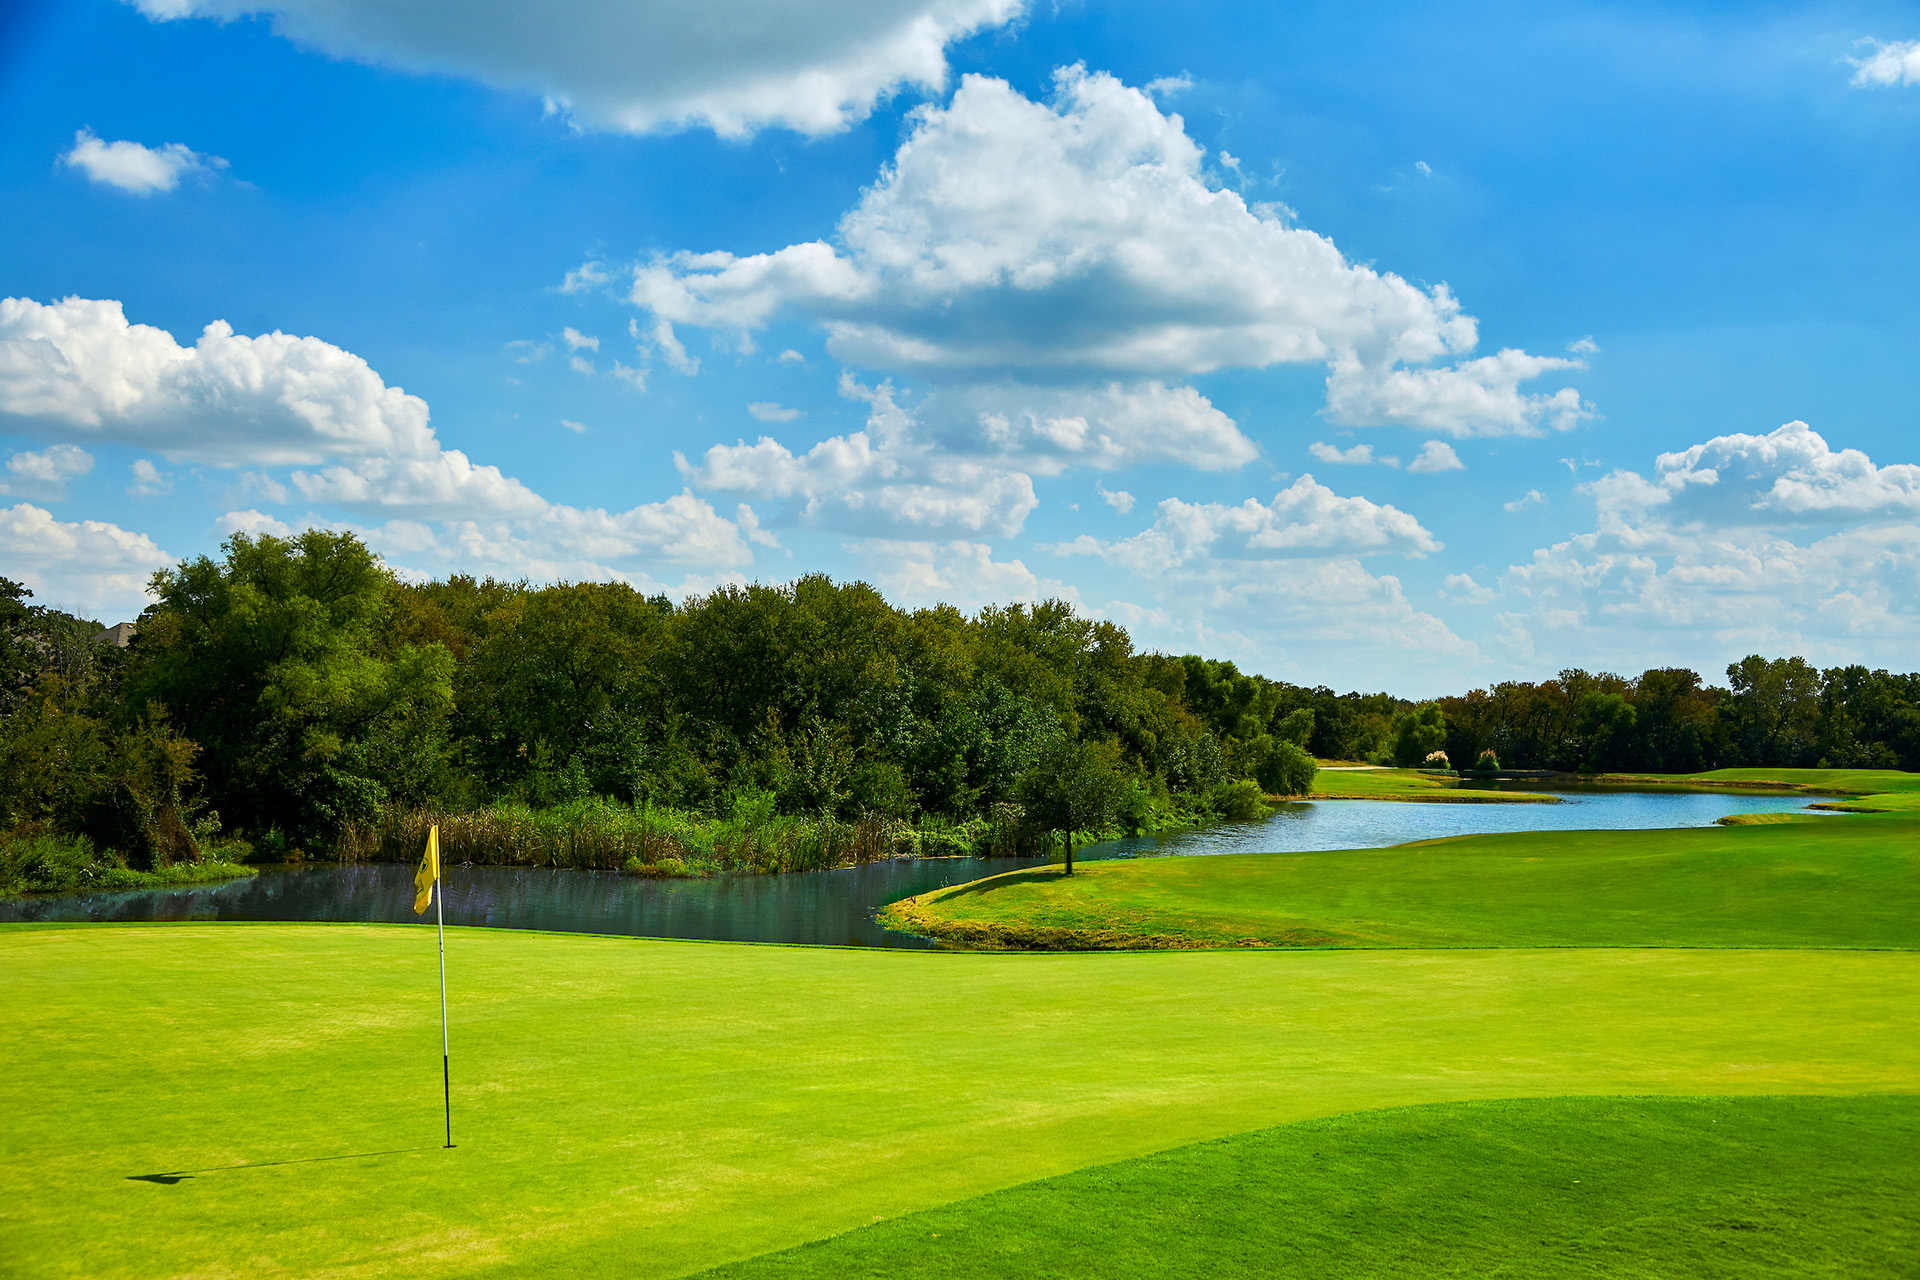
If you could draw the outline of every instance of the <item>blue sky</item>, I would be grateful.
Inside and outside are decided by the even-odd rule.
[[[1920,236],[1920,6],[1164,6],[971,0],[522,6],[418,0],[73,0],[8,11],[0,40],[0,568],[49,602],[111,621],[138,611],[146,574],[242,531],[354,528],[404,574],[623,579],[674,594],[819,570],[869,580],[906,605],[1064,597],[1127,624],[1143,647],[1201,651],[1283,679],[1420,695],[1561,669],[1690,665],[1711,676],[1750,651],[1910,669],[1920,634]]]

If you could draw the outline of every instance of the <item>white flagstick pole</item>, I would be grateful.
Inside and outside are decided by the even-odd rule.
[[[450,1097],[450,1055],[448,1033],[444,933],[443,881],[436,877],[434,889],[439,940],[443,1035],[443,1098],[446,1120],[446,1148],[451,1149],[454,1145],[451,1140]]]

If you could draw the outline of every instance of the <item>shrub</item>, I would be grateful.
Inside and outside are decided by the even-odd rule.
[[[1259,765],[1254,778],[1267,793],[1286,795],[1303,795],[1311,790],[1318,768],[1312,757],[1301,747],[1290,741],[1282,739],[1274,741]]]
[[[1451,770],[1450,759],[1442,749],[1428,753],[1420,767],[1430,770]]]
[[[1270,812],[1265,793],[1260,783],[1250,778],[1220,784],[1209,797],[1210,805],[1223,818],[1245,820],[1262,817]]]
[[[1492,749],[1483,749],[1479,754],[1472,768],[1474,774],[1482,776],[1491,776],[1500,772],[1501,766],[1496,754]]]

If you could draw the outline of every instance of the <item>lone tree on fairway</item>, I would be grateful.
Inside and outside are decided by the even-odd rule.
[[[1072,875],[1073,831],[1096,831],[1113,822],[1128,783],[1114,763],[1112,749],[1067,738],[1056,738],[1043,747],[1031,767],[1019,779],[1016,792],[1028,819],[1045,830],[1061,832],[1065,840],[1065,874]]]

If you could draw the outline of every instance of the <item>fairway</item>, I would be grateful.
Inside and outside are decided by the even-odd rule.
[[[1582,1094],[1902,1093],[1920,1091],[1920,959],[1913,953],[1762,951],[1203,952],[1059,955],[872,953],[467,930],[449,931],[457,1150],[440,1151],[437,1008],[431,931],[403,926],[178,926],[0,929],[0,1055],[11,1122],[0,1137],[0,1269],[17,1276],[296,1275],[678,1276],[1041,1178],[1295,1120],[1415,1103]]]
[[[895,927],[971,944],[1075,949],[1186,946],[1603,946],[1630,947],[1783,946],[1893,948],[1920,947],[1920,824],[1912,813],[1884,813],[1684,830],[1509,833],[1420,841],[1384,849],[1086,862],[1069,878],[1054,870],[1019,871],[919,895],[888,908],[881,918]]]
[[[1038,1182],[878,1224],[834,1239],[718,1269],[709,1280],[834,1280],[1070,1276],[1120,1280],[1191,1276],[1382,1280],[1453,1276],[1526,1280],[1633,1275],[1719,1280],[1806,1276],[1911,1277],[1920,1242],[1920,1096],[1872,1098],[1554,1099],[1452,1104],[1359,1113],[1246,1134]]]

